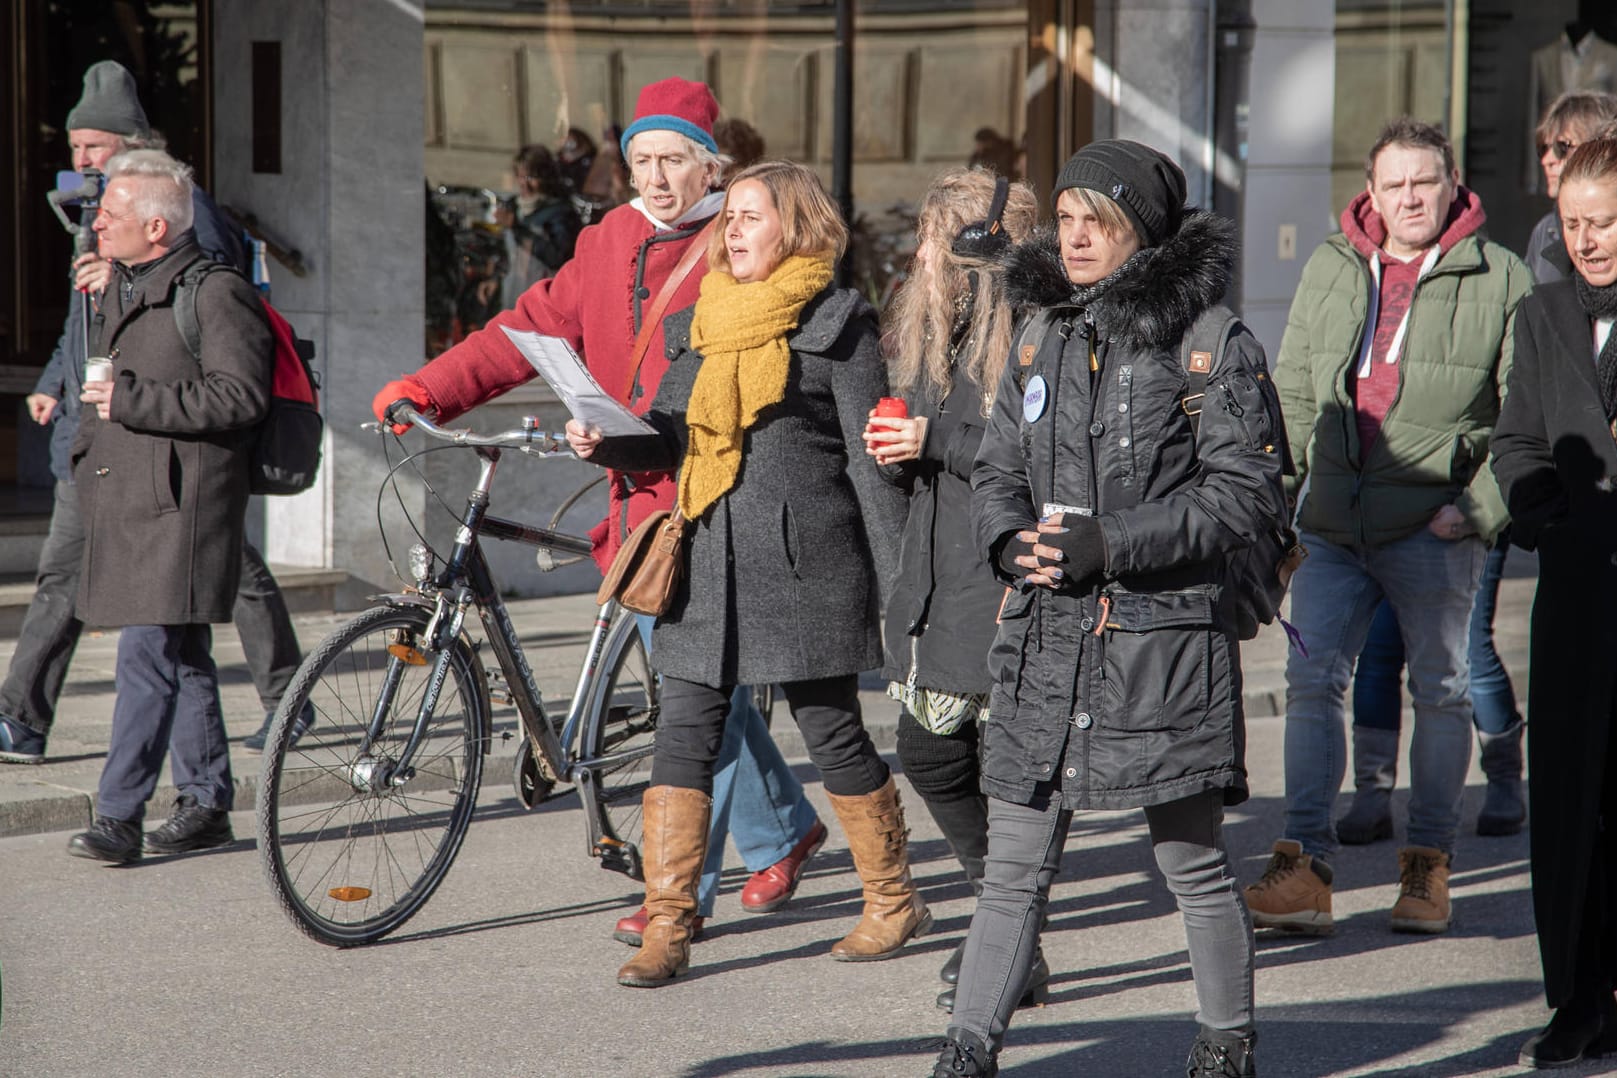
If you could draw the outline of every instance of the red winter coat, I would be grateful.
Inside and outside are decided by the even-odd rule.
[[[500,313],[484,327],[415,372],[443,421],[455,417],[537,376],[499,326],[568,339],[602,387],[640,414],[648,409],[668,364],[661,325],[654,330],[634,387],[628,387],[630,355],[642,318],[705,221],[660,231],[636,208],[624,204],[579,234],[575,256],[552,277],[529,287],[512,309]],[[673,472],[627,473],[611,472],[608,518],[591,531],[595,558],[603,573],[629,531],[653,510],[672,507],[675,490]],[[666,307],[670,314],[695,304],[706,267],[705,258],[694,267]]]

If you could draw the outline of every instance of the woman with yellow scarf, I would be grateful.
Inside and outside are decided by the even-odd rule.
[[[664,322],[671,361],[647,418],[657,434],[603,439],[598,431],[570,421],[567,436],[578,456],[628,473],[681,467],[677,503],[686,519],[686,578],[654,631],[653,661],[664,680],[651,786],[644,795],[644,863],[649,921],[640,951],[619,973],[619,983],[640,988],[660,985],[685,972],[708,831],[712,774],[731,692],[737,684],[780,684],[849,842],[865,895],[861,922],[830,951],[840,961],[889,958],[932,920],[909,875],[904,818],[893,779],[862,726],[857,672],[879,666],[878,580],[893,580],[904,513],[903,495],[883,482],[861,441],[867,415],[888,387],[873,311],[857,292],[830,286],[836,261],[847,247],[847,227],[811,169],[779,161],[754,164],[733,179],[696,305]]]

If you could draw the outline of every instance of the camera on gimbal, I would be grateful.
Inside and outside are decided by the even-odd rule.
[[[47,193],[47,199],[64,228],[73,234],[92,223],[99,208],[106,184],[106,176],[98,170],[86,169],[81,172],[67,170],[57,171],[56,188]],[[73,220],[66,211],[70,208],[78,208],[78,220]]]

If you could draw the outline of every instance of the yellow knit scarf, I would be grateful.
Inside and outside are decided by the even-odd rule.
[[[689,443],[679,481],[678,504],[686,519],[695,520],[734,486],[740,471],[743,432],[754,424],[764,409],[783,400],[791,359],[786,337],[797,325],[802,307],[829,284],[834,269],[830,258],[793,255],[783,260],[765,281],[742,284],[726,273],[710,272],[703,278],[691,325],[691,345],[704,356],[687,408]]]

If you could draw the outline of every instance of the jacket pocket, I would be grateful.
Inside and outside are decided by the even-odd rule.
[[[998,619],[998,628],[988,654],[987,663],[996,698],[1002,698],[1003,716],[1008,719],[1013,711],[1017,684],[1021,675],[1032,618],[1034,595],[1031,588],[1008,588],[1005,593]],[[999,691],[1002,686],[1005,691],[1002,695]]]
[[[782,502],[781,513],[781,535],[782,549],[788,568],[795,578],[801,579],[799,564],[801,547],[798,530],[790,504]]]
[[[173,513],[179,511],[179,494],[182,479],[180,463],[171,440],[154,438],[152,468],[152,477],[155,508],[159,514]]]
[[[1102,726],[1133,732],[1193,729],[1209,709],[1212,649],[1216,638],[1213,589],[1205,585],[1192,588],[1148,593],[1113,592],[1102,641]]]

